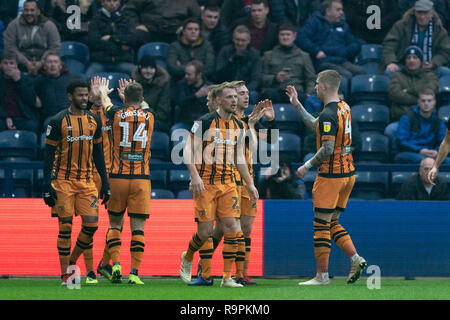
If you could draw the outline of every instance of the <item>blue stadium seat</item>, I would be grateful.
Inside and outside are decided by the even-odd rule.
[[[191,127],[189,124],[180,122],[179,123],[175,123],[170,129],[171,150],[180,143],[182,143],[183,144],[178,147],[180,151],[180,152],[175,154],[182,156],[183,153],[182,150],[184,147],[190,132]]]
[[[85,79],[85,74],[84,74],[86,70],[86,65],[75,59],[71,58],[65,58],[64,61],[65,66],[68,68],[71,73],[78,75],[82,78]]]
[[[373,161],[378,162],[387,162],[389,159],[389,138],[380,133],[372,132],[361,132],[362,147],[360,152],[356,153],[355,157],[357,161],[362,161],[369,162]]]
[[[151,184],[152,188],[157,189],[163,189],[167,188],[167,170],[152,170],[151,172],[150,170],[151,180]]]
[[[439,107],[438,112],[438,117],[443,120],[446,121],[448,121],[450,117],[450,105],[447,105]]]
[[[163,132],[154,131],[152,135],[151,148],[151,157],[155,159],[165,160],[169,160],[169,135]]]
[[[0,159],[8,157],[24,157],[34,161],[36,155],[36,151],[38,146],[38,140],[37,136],[34,132],[23,130],[9,130],[0,132]]]
[[[275,113],[275,117],[278,127],[280,131],[284,131],[291,132],[296,134],[300,134],[303,126],[301,119],[293,106],[289,104],[274,104],[273,107]]]
[[[388,105],[388,87],[390,80],[390,78],[384,75],[355,75],[351,80],[351,98],[352,104],[368,104],[372,103],[379,104]]]
[[[390,145],[391,146],[390,150],[391,160],[397,154],[398,150],[398,144],[396,136],[396,132],[398,127],[398,121],[387,124],[384,133],[385,137],[386,135],[389,139]]]
[[[83,43],[75,41],[63,41],[65,42],[61,42],[61,57],[63,61],[66,61],[66,59],[71,59],[79,61],[81,63],[86,67],[90,60],[90,51],[88,46]]]
[[[367,62],[363,64],[361,64],[361,66],[367,74],[371,75],[375,75],[378,74],[379,63],[377,62]]]
[[[341,80],[339,89],[339,93],[342,93],[344,96],[344,100],[348,100],[349,98],[349,79],[344,76],[341,76]]]
[[[157,64],[159,62],[166,62],[169,44],[164,42],[150,42],[143,45],[138,49],[137,58],[137,62],[139,62],[143,56],[147,55],[153,57],[157,60]]]
[[[169,177],[168,188],[174,192],[190,188],[189,187],[190,179],[190,175],[188,170],[171,170],[169,174]]]
[[[317,175],[317,172],[315,171],[308,171],[305,176],[303,181],[304,181],[305,186],[306,190],[311,197],[312,197],[312,190],[315,179]],[[297,172],[294,170],[292,170],[292,173],[294,174]]]
[[[394,198],[395,198],[400,191],[401,189],[402,184],[415,173],[417,173],[415,171],[411,172],[395,172],[395,171],[391,173],[392,176],[391,181],[390,196]]]
[[[193,197],[189,190],[183,190],[179,192],[178,191],[177,198],[178,199],[193,199]]]
[[[175,197],[172,191],[165,189],[152,189],[151,194],[151,198],[154,199],[174,199]]]
[[[356,171],[356,178],[355,185],[353,189],[350,197],[353,198],[368,200],[378,200],[386,197],[387,193],[388,181],[388,172],[362,172]]]
[[[293,162],[297,162],[301,160],[301,138],[297,135],[292,133],[286,132],[280,132],[278,140],[278,147],[280,158],[284,158],[288,159]]]
[[[360,64],[358,65],[363,65],[369,62],[374,62],[378,63],[381,61],[382,55],[382,45],[378,44],[365,44],[361,46],[361,49],[358,55],[355,59],[355,63]]]
[[[450,104],[450,75],[449,75],[439,78],[439,105],[441,106]]]
[[[12,197],[23,198],[30,197],[33,190],[34,175],[32,169],[12,169],[12,177],[13,181],[12,188]],[[30,159],[22,157],[8,157],[1,160],[8,162],[26,162],[30,161]],[[0,192],[3,194],[4,181],[5,177],[5,170],[1,169],[0,172]]]
[[[378,131],[383,133],[387,125],[388,125],[390,116],[388,107],[384,105],[372,104],[364,104],[360,105],[354,105],[351,109],[352,120],[358,121],[359,129],[361,131]]]

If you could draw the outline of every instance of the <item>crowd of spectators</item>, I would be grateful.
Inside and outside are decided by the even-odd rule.
[[[25,129],[42,135],[47,119],[68,105],[65,88],[69,79],[76,77],[87,79],[100,72],[122,72],[143,85],[146,103],[155,115],[155,130],[169,133],[174,124],[184,122],[187,126],[200,115],[207,112],[206,99],[209,85],[223,81],[244,80],[250,92],[250,104],[255,104],[258,100],[269,99],[276,103],[288,103],[284,88],[288,85],[295,85],[300,101],[314,114],[321,110],[314,93],[315,77],[323,69],[336,69],[346,80],[368,72],[355,60],[364,44],[377,44],[383,47],[377,74],[390,77],[388,92],[390,115],[390,122],[398,122],[398,131],[394,133],[399,154],[391,160],[418,163],[425,157],[434,157],[445,126],[437,115],[439,78],[450,74],[449,64],[450,46],[448,32],[450,28],[450,1],[446,0],[321,0],[65,0],[0,0],[0,51],[2,55],[0,75],[0,130]],[[65,65],[61,52],[61,42],[75,41],[85,44],[89,49],[89,62],[83,73]],[[165,63],[147,55],[138,58],[137,51],[148,42],[166,42],[168,47]],[[368,28],[368,8],[371,4],[378,7],[381,28]],[[299,132],[305,142],[309,142],[307,132]],[[431,131],[433,139],[421,139]],[[304,148],[303,155],[315,151]],[[348,95],[343,98],[352,103]],[[353,151],[358,152],[360,144]]]

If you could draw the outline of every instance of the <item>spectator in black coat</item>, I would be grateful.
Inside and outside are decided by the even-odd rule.
[[[219,53],[222,48],[231,43],[230,38],[228,30],[225,26],[220,19],[220,7],[216,5],[212,4],[207,4],[202,11],[201,20],[201,25],[200,29],[202,38],[209,41],[213,48],[216,55]]]
[[[278,30],[277,25],[268,19],[269,9],[267,0],[252,0],[250,16],[235,20],[230,30],[234,30],[238,25],[244,25],[248,27],[250,31],[251,37],[250,45],[254,48],[261,52],[261,56],[266,51],[271,50],[278,42]]]
[[[280,167],[278,171],[275,175],[267,177],[262,184],[261,189],[264,199],[292,199],[303,200],[305,196],[306,189],[304,184],[298,181],[299,180],[295,173],[293,174],[291,169],[291,165],[290,161],[284,160],[280,160]]]
[[[89,25],[89,38],[90,56],[91,64],[86,71],[86,75],[89,79],[94,73],[105,72],[119,72],[131,74],[135,67],[133,63],[133,52],[131,49],[136,46],[138,40],[136,36],[134,21],[127,18],[127,15],[123,15],[120,6],[120,0],[109,0],[111,1],[102,0],[102,7],[93,18]]]
[[[89,21],[93,19],[97,11],[96,1],[92,0],[53,0],[54,4],[50,17],[56,25],[61,36],[61,41],[76,41],[84,43],[88,46],[88,27]],[[67,21],[73,19],[74,11],[67,11],[67,9],[72,6],[77,6],[80,10],[80,28],[73,28],[69,29],[67,26]]]
[[[257,103],[258,97],[258,90],[260,85],[262,70],[262,64],[260,55],[258,51],[249,45],[251,37],[250,32],[246,26],[238,26],[233,33],[233,45],[226,46],[221,50],[217,59],[216,70],[216,82],[242,80],[246,82],[247,87],[249,90],[250,104],[254,104]]]
[[[5,52],[2,57],[1,61],[0,84],[0,131],[7,130],[29,130],[38,133],[39,127],[37,111],[35,107],[36,103],[36,96],[31,77],[19,70],[17,56],[13,53],[9,52]]]
[[[321,0],[274,0],[269,1],[270,11],[269,18],[274,22],[280,25],[287,23],[290,23],[298,28],[302,26],[312,12],[320,10]]]
[[[192,122],[198,119],[203,115],[209,112],[206,105],[209,86],[210,84],[205,79],[203,75],[203,62],[196,60],[187,63],[185,70],[185,78],[180,81],[178,85],[172,93],[172,99],[179,108],[180,110],[180,122],[183,122],[192,125]]]
[[[434,181],[434,185],[430,184],[427,177],[434,164],[435,160],[432,158],[424,158],[420,164],[419,173],[416,173],[404,182],[399,193],[396,198],[398,200],[449,200],[447,182],[438,175]]]
[[[38,100],[37,107],[41,108],[40,112],[41,124],[45,124],[47,119],[69,106],[66,90],[67,85],[72,78],[81,76],[70,73],[68,69],[64,67],[64,66],[59,55],[54,53],[49,53],[44,58],[44,64],[42,69],[42,73],[38,75],[34,82],[34,86]],[[45,129],[47,127],[40,125],[41,128]]]
[[[252,0],[224,0],[221,9],[221,15],[223,22],[227,27],[231,27],[236,22],[234,21],[240,18],[245,18],[249,16],[251,8]]]

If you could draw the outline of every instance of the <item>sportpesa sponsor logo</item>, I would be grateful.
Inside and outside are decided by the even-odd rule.
[[[67,141],[70,142],[80,141],[85,140],[89,141],[93,139],[93,136],[90,136],[83,135],[74,137],[70,136],[67,136]]]
[[[148,118],[149,120],[150,114],[142,112],[141,110],[138,110],[134,109],[136,110],[130,111],[122,112],[117,115],[119,118],[124,119],[128,117],[132,117],[136,116],[140,117],[144,117],[147,121]]]

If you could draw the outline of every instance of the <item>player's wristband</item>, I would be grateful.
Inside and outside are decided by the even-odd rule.
[[[312,168],[313,166],[310,160],[307,161],[307,163],[306,161],[304,165],[308,170]]]

